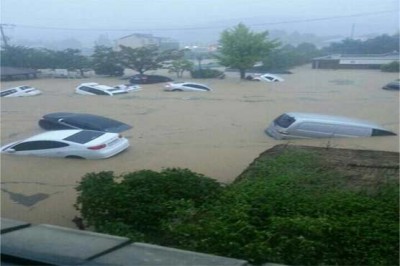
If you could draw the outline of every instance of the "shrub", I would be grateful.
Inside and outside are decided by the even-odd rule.
[[[254,263],[274,262],[292,265],[398,265],[399,236],[398,221],[398,186],[394,184],[380,187],[375,194],[358,189],[353,191],[344,185],[344,177],[318,164],[318,159],[306,153],[288,153],[271,160],[254,164],[247,173],[245,178],[227,187],[213,205],[204,205],[193,212],[187,212],[181,222],[169,226],[170,235],[175,236],[174,240],[180,247],[213,254],[244,259]]]
[[[120,235],[131,236],[137,241],[141,240],[155,241],[159,244],[163,242],[161,227],[165,220],[180,207],[181,202],[187,202],[197,207],[219,194],[221,186],[214,180],[186,169],[165,169],[159,173],[148,170],[139,171],[118,176],[114,176],[113,172],[88,173],[83,178],[77,188],[78,194],[77,202],[75,206],[80,211],[82,216],[89,226],[94,226],[95,230],[100,232]]]
[[[233,183],[223,188],[213,180],[185,169],[166,169],[159,173],[147,170],[130,173],[115,177],[112,172],[88,173],[79,184],[77,206],[86,221],[101,232],[116,234],[130,237],[136,241],[144,241],[207,253],[247,260],[256,264],[271,262],[293,265],[399,265],[399,188],[397,179],[371,187],[357,187],[348,185],[346,176],[333,170],[319,161],[318,157],[310,152],[298,151],[289,151],[274,158],[262,157],[256,161]]]
[[[382,65],[381,67],[381,71],[386,72],[398,72],[400,71],[399,62],[397,61],[393,61],[393,62],[386,64]]]
[[[199,69],[191,71],[191,74],[192,78],[224,78],[225,76],[223,72],[215,69]]]

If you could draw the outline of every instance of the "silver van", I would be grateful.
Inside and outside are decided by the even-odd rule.
[[[396,135],[396,134],[383,128],[376,124],[366,121],[344,117],[309,113],[289,112],[281,115],[274,120],[265,130],[266,134],[276,139],[308,138],[320,138],[343,137],[356,137],[381,136]]]

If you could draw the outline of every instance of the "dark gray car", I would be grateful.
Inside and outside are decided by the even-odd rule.
[[[107,132],[117,133],[122,132],[128,130],[132,128],[132,126],[116,120],[96,115],[91,114],[77,113],[61,112],[45,114],[39,121],[38,123],[40,127],[46,130],[78,129],[93,130]]]

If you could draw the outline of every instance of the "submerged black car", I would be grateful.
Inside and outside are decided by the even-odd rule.
[[[389,90],[400,90],[400,80],[396,80],[387,84],[383,87],[382,88],[382,89]]]
[[[133,76],[129,79],[129,80],[131,84],[149,84],[158,83],[174,81],[171,78],[159,75],[152,75],[138,74]]]
[[[52,130],[75,129],[94,130],[99,131],[117,133],[128,130],[132,128],[132,126],[116,120],[96,115],[88,114],[77,113],[61,112],[45,114],[39,121],[38,123],[40,127],[46,130]]]

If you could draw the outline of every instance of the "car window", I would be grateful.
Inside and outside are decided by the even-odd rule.
[[[17,92],[17,90],[13,89],[9,90],[8,90],[1,92],[1,95],[0,96],[3,97],[9,95],[10,95]]]
[[[191,88],[196,88],[206,90],[207,90],[209,89],[205,87],[200,85],[194,84],[187,84],[184,86],[193,87]]]
[[[90,92],[90,88],[85,86],[81,86],[83,87],[78,88],[83,91]]]
[[[109,94],[101,90],[93,88],[90,88],[90,91],[88,91],[97,95],[109,95]]]
[[[22,90],[32,89],[32,87],[26,86],[20,86],[22,87],[18,87]]]
[[[374,129],[376,128],[372,129],[372,133],[371,136],[382,136],[397,135],[394,133],[386,130],[378,129]]]
[[[286,128],[288,127],[296,121],[295,118],[290,116],[286,114],[283,114],[274,120],[275,124],[276,124],[281,127]]]
[[[63,139],[65,140],[77,143],[84,144],[93,140],[105,134],[104,132],[94,131],[84,130],[86,131],[82,131]]]
[[[16,145],[12,147],[14,150],[18,151],[37,150],[47,149],[60,148],[65,147],[70,145],[68,144],[63,142],[53,141],[28,141]]]

